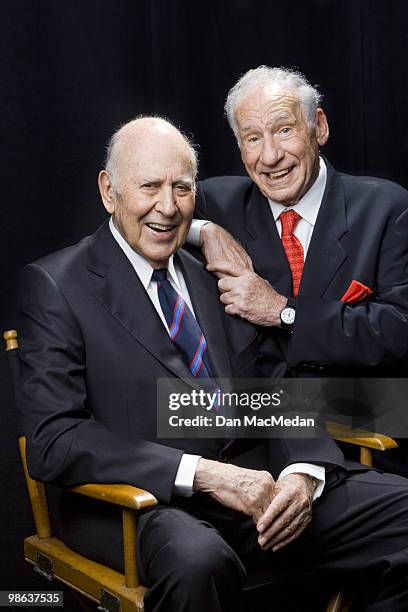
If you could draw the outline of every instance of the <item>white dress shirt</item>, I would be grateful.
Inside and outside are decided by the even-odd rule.
[[[157,290],[157,282],[151,279],[154,269],[146,259],[138,253],[134,251],[116,228],[111,217],[109,224],[113,236],[128,258],[153,304],[163,323],[168,334],[169,329],[160,305]],[[174,494],[182,496],[191,496],[193,492],[193,485],[195,473],[200,456],[184,453],[180,461],[173,488]],[[325,482],[325,471],[323,467],[304,463],[298,463],[287,466],[278,477],[282,478],[290,473],[306,473],[316,478],[317,484],[314,493],[313,500],[320,496],[323,490]],[[175,290],[183,297],[195,317],[191,301],[183,275],[178,265],[173,262],[175,257],[171,256],[168,263],[168,280]]]

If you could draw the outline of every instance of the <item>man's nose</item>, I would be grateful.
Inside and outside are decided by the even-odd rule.
[[[274,138],[272,135],[268,135],[263,141],[261,155],[261,161],[266,165],[276,165],[284,156],[284,151],[281,147],[279,140]]]
[[[157,211],[168,217],[172,217],[176,214],[177,210],[176,203],[176,199],[175,195],[171,186],[166,186],[160,190],[158,199],[155,207]]]

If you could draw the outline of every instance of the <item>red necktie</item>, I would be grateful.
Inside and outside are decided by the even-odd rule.
[[[303,248],[298,238],[292,233],[301,217],[295,210],[289,210],[280,214],[279,218],[281,222],[282,229],[281,238],[284,249],[291,269],[293,282],[293,296],[296,297],[298,293],[303,269],[304,263],[304,253]]]

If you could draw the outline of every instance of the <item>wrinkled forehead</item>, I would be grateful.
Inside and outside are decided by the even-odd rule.
[[[125,180],[128,175],[131,179],[136,174],[152,172],[157,175],[181,177],[193,177],[193,162],[191,152],[189,147],[182,137],[177,134],[160,133],[156,131],[146,134],[131,136],[123,140],[119,145],[117,153],[117,163],[119,172]]]
[[[254,88],[242,97],[236,108],[235,115],[236,120],[240,129],[248,120],[255,119],[266,121],[272,119],[276,120],[294,117],[299,120],[304,119],[300,98],[296,90],[283,88],[277,85],[272,85],[268,86],[262,86]]]

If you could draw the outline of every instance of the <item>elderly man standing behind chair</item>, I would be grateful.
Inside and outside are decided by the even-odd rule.
[[[306,569],[340,576],[366,573],[379,579],[362,596],[368,610],[394,610],[407,603],[408,481],[399,477],[379,474],[360,466],[347,466],[336,444],[329,438],[255,440],[249,449],[247,441],[218,439],[160,440],[156,432],[157,378],[192,379],[196,376],[208,377],[255,376],[254,364],[258,346],[254,327],[244,321],[226,316],[220,306],[215,278],[181,248],[188,232],[194,205],[196,158],[188,142],[170,123],[156,118],[140,118],[125,125],[111,138],[106,167],[98,176],[102,200],[111,217],[91,237],[27,266],[23,275],[20,328],[21,379],[17,396],[27,441],[29,471],[33,477],[65,488],[87,482],[126,483],[150,490],[158,499],[159,505],[141,517],[137,543],[142,582],[146,585],[145,612],[238,612],[245,569],[260,568],[270,571]],[[120,519],[92,500],[72,498],[68,492],[61,502],[60,536],[76,550],[121,570],[121,532]],[[184,315],[175,335],[171,319],[177,302]],[[206,348],[196,360],[197,346]]]
[[[261,358],[265,376],[296,376],[406,378],[408,362],[408,192],[397,184],[377,178],[352,176],[339,173],[319,153],[319,148],[328,141],[329,131],[326,115],[320,106],[321,96],[302,75],[290,70],[262,66],[245,73],[229,92],[225,108],[230,125],[235,134],[243,161],[250,178],[240,177],[212,178],[199,183],[197,207],[202,217],[215,223],[194,222],[194,235],[201,227],[201,243],[211,270],[220,277],[219,287],[226,312],[257,324],[262,329]],[[402,448],[385,455],[381,460],[394,459],[393,467],[408,475],[406,440],[401,440]],[[397,422],[389,424],[389,434],[398,437]],[[232,236],[247,250],[242,249]]]

